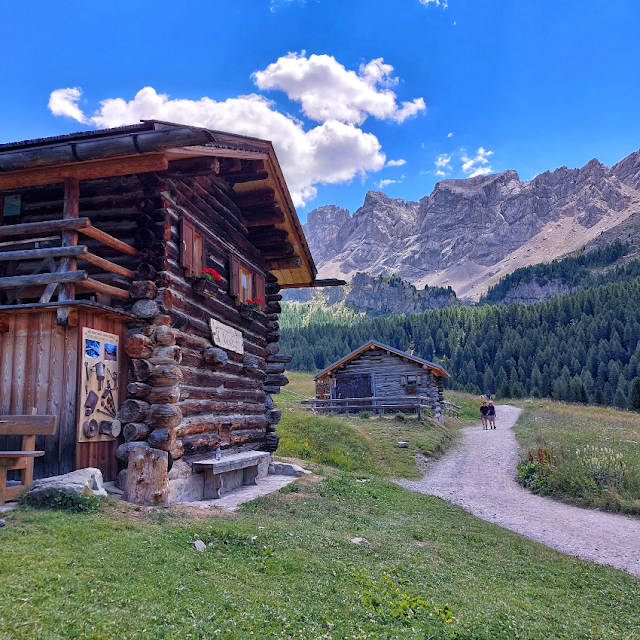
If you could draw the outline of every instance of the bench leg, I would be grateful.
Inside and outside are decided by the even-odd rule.
[[[6,482],[7,470],[5,466],[0,466],[0,505],[5,504],[6,498]]]
[[[214,499],[218,499],[222,496],[220,494],[223,484],[222,474],[214,474],[212,469],[208,468],[205,468],[204,475],[204,486],[203,499],[207,500]]]
[[[243,476],[242,485],[255,485],[257,484],[256,480],[258,472],[258,467],[256,464],[255,466],[247,467],[243,469]]]

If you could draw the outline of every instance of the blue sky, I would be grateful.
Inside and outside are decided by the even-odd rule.
[[[594,156],[609,166],[640,147],[640,75],[637,52],[640,29],[640,2],[629,0],[590,1],[424,0],[214,0],[171,2],[66,0],[62,2],[0,0],[3,53],[0,60],[0,143],[133,122],[145,117],[180,120],[272,139],[303,221],[308,211],[323,204],[339,204],[354,212],[369,189],[382,190],[390,196],[414,201],[428,194],[439,179],[516,169],[524,181],[549,168],[582,166]]]

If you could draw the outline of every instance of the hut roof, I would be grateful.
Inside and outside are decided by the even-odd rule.
[[[316,280],[316,268],[271,141],[190,126],[153,120],[145,120],[135,125],[0,144],[0,191],[14,190],[62,181],[67,177],[86,179],[118,175],[112,160],[151,159],[152,155],[165,163],[165,170],[171,161],[212,157],[263,161],[265,170],[242,176],[238,182],[231,182],[233,190],[241,201],[259,205],[267,200],[278,205],[284,216],[284,221],[275,225],[286,232],[294,251],[287,263],[271,270],[282,288],[291,288],[337,284],[342,282]],[[110,173],[99,174],[107,160],[111,161]]]
[[[317,379],[325,376],[343,364],[349,362],[368,350],[374,348],[385,350],[397,356],[406,358],[432,371],[436,375],[441,377],[450,378],[449,374],[440,366],[428,361],[376,341],[369,341],[343,358],[337,361],[317,374],[314,379]]]

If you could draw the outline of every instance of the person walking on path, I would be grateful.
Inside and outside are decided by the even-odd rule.
[[[480,408],[481,419],[483,430],[487,429],[488,418],[487,416],[489,408],[486,402],[487,401],[483,401],[482,405]]]
[[[495,429],[496,427],[495,421],[496,411],[493,402],[489,401],[487,408],[487,417],[490,429]]]

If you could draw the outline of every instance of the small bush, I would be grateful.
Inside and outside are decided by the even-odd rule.
[[[368,419],[372,416],[371,415],[369,411],[362,411],[358,414],[358,418],[363,419]]]
[[[407,417],[403,412],[399,412],[394,415],[394,420],[399,422],[403,422],[406,421]]]
[[[552,492],[552,486],[549,471],[549,467],[544,465],[536,460],[532,461],[528,459],[523,459],[517,466],[518,473],[517,480],[520,485],[528,489],[533,493],[543,496],[548,495]]]
[[[38,494],[23,493],[20,499],[19,504],[24,507],[29,507],[39,509],[47,509],[67,511],[73,513],[90,512],[94,512],[98,510],[101,501],[99,497],[73,493],[68,493],[58,490],[56,493]]]

